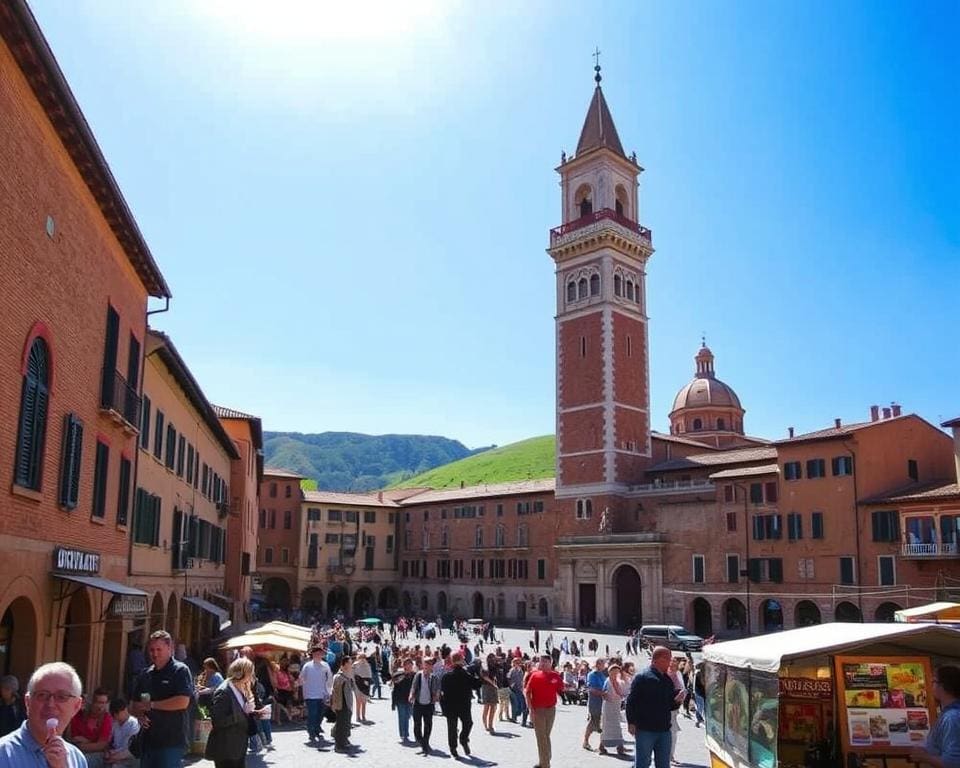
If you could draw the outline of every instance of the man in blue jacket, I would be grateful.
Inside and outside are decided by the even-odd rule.
[[[677,690],[673,680],[667,672],[673,653],[666,647],[659,646],[654,649],[650,666],[634,677],[626,702],[626,718],[630,734],[634,735],[636,741],[635,768],[649,768],[652,753],[656,768],[669,768],[670,758],[672,712],[680,707],[686,691]]]

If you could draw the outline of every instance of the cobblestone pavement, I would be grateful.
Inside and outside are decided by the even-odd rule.
[[[334,753],[328,724],[324,725],[326,741],[319,747],[309,745],[304,729],[287,726],[274,731],[274,750],[248,755],[247,766],[253,768],[307,764],[317,755],[317,764],[340,763],[358,768],[369,766],[386,766],[390,768],[407,768],[432,765],[436,768],[452,768],[459,763],[450,757],[447,745],[445,718],[435,715],[430,757],[421,755],[418,745],[411,741],[405,745],[400,741],[395,714],[390,707],[389,688],[384,687],[384,699],[370,701],[366,710],[370,724],[355,727],[350,737],[357,750],[350,755]],[[508,722],[496,723],[496,734],[485,733],[480,725],[481,706],[475,703],[473,710],[474,726],[470,741],[473,754],[468,758],[461,753],[459,764],[481,768],[524,766],[529,768],[537,763],[538,757],[533,729]],[[633,743],[628,743],[628,757],[602,756],[596,752],[586,753],[581,746],[586,717],[585,706],[559,704],[552,736],[553,753],[552,768],[611,768],[633,764]],[[694,721],[681,717],[675,757],[687,768],[701,768],[709,765],[703,729],[695,727]],[[609,643],[611,652],[624,650],[624,636],[552,630],[558,644],[564,635],[572,639],[597,637],[602,654]],[[497,637],[504,635],[504,646],[512,648],[518,645],[528,652],[532,631],[517,629],[497,630]],[[197,768],[212,768],[212,762],[195,757],[187,762]],[[640,669],[646,665],[648,656],[633,657]],[[456,638],[445,633],[440,640],[453,646]],[[591,740],[595,751],[599,742],[595,733]],[[541,630],[541,647],[549,631]],[[623,728],[624,738],[630,739],[624,721]],[[425,643],[411,639],[402,644]],[[435,641],[429,644],[435,647],[441,643]]]

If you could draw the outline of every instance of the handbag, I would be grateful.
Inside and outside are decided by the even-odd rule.
[[[144,730],[140,730],[133,736],[132,736],[128,744],[127,749],[132,756],[138,759],[142,757],[143,751],[145,732]]]

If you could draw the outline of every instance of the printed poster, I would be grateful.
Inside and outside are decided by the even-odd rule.
[[[750,714],[749,669],[728,668],[724,690],[724,741],[733,752],[747,760],[748,754],[748,738]]]
[[[706,693],[706,723],[707,733],[719,744],[724,743],[724,689],[726,681],[726,667],[715,663],[707,663],[705,669],[705,676],[704,681]]]

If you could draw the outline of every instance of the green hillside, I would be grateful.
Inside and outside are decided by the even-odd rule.
[[[555,435],[545,435],[488,450],[438,467],[396,483],[392,487],[420,487],[443,488],[485,484],[490,484],[522,480],[551,478],[555,475]]]

